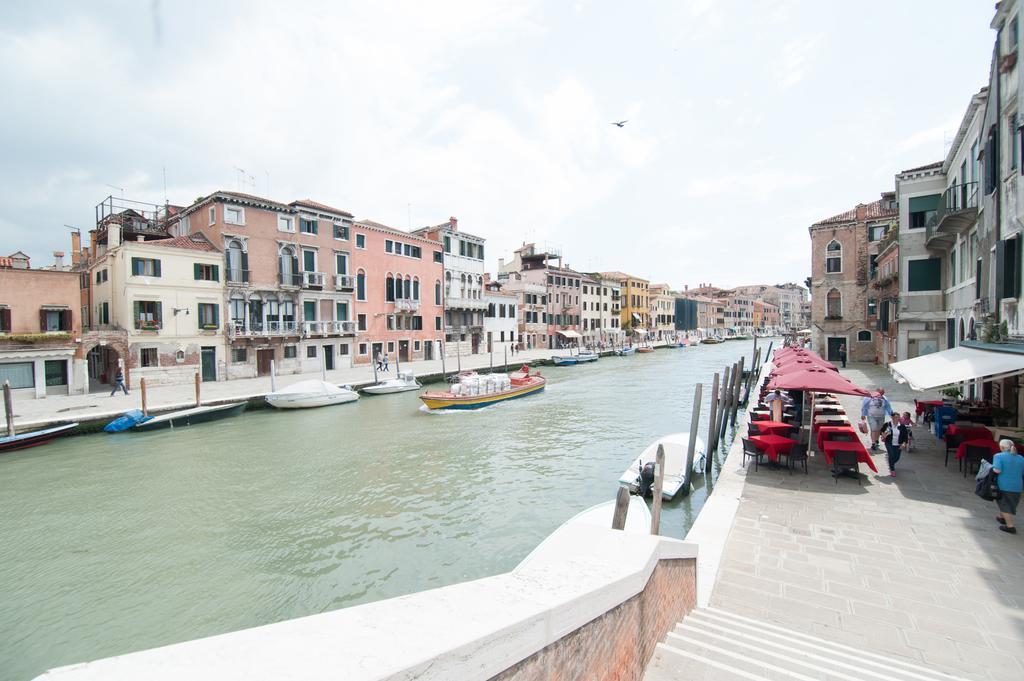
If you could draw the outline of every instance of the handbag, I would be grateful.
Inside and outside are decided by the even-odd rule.
[[[983,461],[983,464],[988,464],[988,468],[980,467],[976,481],[975,494],[981,498],[991,502],[1001,498],[1001,492],[998,486],[995,472],[991,465],[987,461]]]
[[[868,426],[866,422],[862,421],[861,420],[858,424],[858,428],[861,433],[866,434],[868,433]]]

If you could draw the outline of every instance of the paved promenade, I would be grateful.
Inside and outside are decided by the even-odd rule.
[[[997,531],[994,505],[973,495],[973,476],[964,479],[953,459],[946,470],[942,443],[920,425],[913,429],[917,450],[904,455],[897,467],[898,477],[890,477],[883,451],[872,453],[880,473],[866,472],[860,483],[846,477],[834,482],[820,454],[809,461],[809,475],[751,467],[731,474],[743,478],[737,513],[727,539],[710,603],[716,608],[870,652],[888,655],[960,677],[997,681],[1024,676],[1024,535],[1013,536]],[[841,373],[865,388],[884,387],[895,409],[913,412],[913,391],[894,382],[884,368],[869,365],[852,365]],[[859,417],[860,398],[840,396],[849,415]]]

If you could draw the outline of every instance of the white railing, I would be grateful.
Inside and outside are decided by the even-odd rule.
[[[263,337],[289,335],[298,335],[298,323],[291,321],[284,321],[250,322],[248,326],[241,322],[235,321],[228,324],[229,335],[233,337],[240,336],[258,336]]]
[[[396,310],[401,311],[417,311],[420,307],[420,300],[400,298],[401,299],[396,299],[395,304]]]
[[[324,283],[325,274],[321,272],[306,271],[302,273],[303,277],[302,282],[303,287],[323,287]]]
[[[467,298],[454,296],[455,297],[448,297],[446,301],[446,306],[450,309],[486,309],[488,305],[486,301],[482,299]]]
[[[334,278],[335,289],[340,290],[352,290],[355,286],[355,276],[348,274],[336,274]]]
[[[325,321],[309,321],[303,322],[302,328],[305,335],[353,335],[356,331],[356,322],[352,321],[336,321],[329,320]]]

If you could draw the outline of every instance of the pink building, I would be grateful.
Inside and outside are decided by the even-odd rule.
[[[379,355],[387,354],[393,366],[397,357],[399,361],[440,358],[443,329],[442,279],[444,274],[442,243],[367,220],[354,223],[353,232],[356,285],[355,309],[358,339],[355,363],[368,363]]]

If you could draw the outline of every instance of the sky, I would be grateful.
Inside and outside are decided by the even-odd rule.
[[[489,270],[525,242],[562,250],[565,264],[582,271],[620,270],[671,286],[803,282],[811,270],[808,225],[893,189],[895,172],[942,159],[973,93],[986,84],[993,42],[992,2],[949,0],[826,1],[675,0],[666,2],[508,1],[347,3],[324,1],[4,1],[0,12],[0,254],[24,250],[37,266],[51,264],[53,250],[69,251],[69,225],[85,232],[95,224],[94,207],[109,195],[158,204],[184,204],[217,190],[243,191],[285,202],[307,197],[404,230],[458,218],[460,229],[486,238]]]

